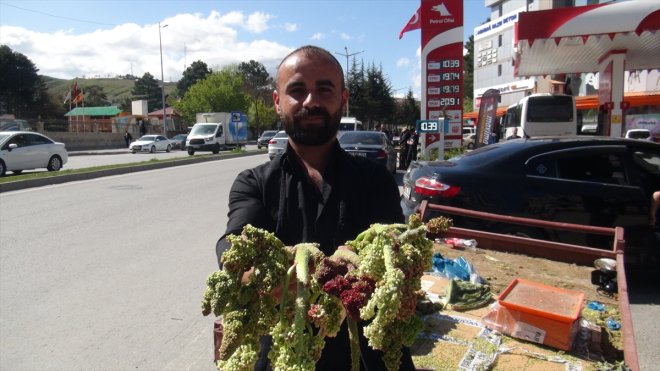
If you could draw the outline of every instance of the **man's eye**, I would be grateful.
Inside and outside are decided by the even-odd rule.
[[[299,97],[305,94],[305,90],[300,88],[296,89],[293,89],[288,91],[287,94],[294,97]]]

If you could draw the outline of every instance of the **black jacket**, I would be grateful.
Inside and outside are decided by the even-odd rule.
[[[218,260],[229,245],[224,236],[230,234],[240,234],[244,225],[248,224],[271,231],[286,245],[293,245],[304,242],[316,242],[327,256],[332,254],[337,247],[354,238],[373,223],[388,223],[403,222],[404,218],[399,202],[399,191],[395,180],[385,167],[369,160],[348,155],[337,143],[333,151],[324,178],[325,182],[320,193],[311,185],[306,172],[289,147],[286,152],[267,163],[239,173],[230,191],[227,229],[216,245]],[[336,338],[327,338],[322,356],[317,365],[317,370],[350,370],[350,350],[345,322]],[[365,338],[361,336],[362,368],[370,370],[383,370],[382,354],[369,348]],[[256,369],[263,370],[269,369],[266,358],[270,343],[262,338],[262,349]],[[413,370],[414,368],[408,349],[404,349],[401,369]]]

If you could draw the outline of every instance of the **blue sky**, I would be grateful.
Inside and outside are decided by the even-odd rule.
[[[0,42],[30,58],[41,74],[66,79],[89,77],[111,77],[128,74],[140,76],[149,71],[156,79],[161,79],[158,24],[167,26],[161,29],[165,81],[178,81],[185,68],[195,61],[202,60],[215,70],[228,64],[251,60],[261,61],[272,74],[281,58],[296,47],[307,44],[319,45],[334,53],[345,68],[346,51],[365,63],[381,66],[397,95],[404,95],[410,88],[419,98],[420,80],[419,52],[420,30],[408,32],[400,41],[397,35],[420,5],[419,1],[405,0],[237,1],[174,1],[117,0],[113,1],[0,0]],[[484,0],[464,0],[464,32],[466,40],[476,27],[489,17],[489,9],[484,6]]]

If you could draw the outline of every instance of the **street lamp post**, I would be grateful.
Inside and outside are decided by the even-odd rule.
[[[165,97],[164,76],[163,63],[162,45],[161,32],[161,28],[167,27],[168,25],[161,26],[160,22],[158,23],[159,37],[160,56],[161,70],[161,90],[162,98],[163,120],[163,135],[167,137],[166,128],[166,124],[167,116],[166,114]]]
[[[345,47],[345,53],[334,52],[338,54],[346,57],[346,84],[348,84],[349,76],[349,56],[353,56],[361,53],[365,51],[362,51],[350,54],[348,52],[347,47]],[[349,115],[349,100],[347,97],[346,110],[346,117],[350,116]]]

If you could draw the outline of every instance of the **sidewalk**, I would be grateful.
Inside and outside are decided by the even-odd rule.
[[[94,155],[107,155],[120,154],[131,153],[127,148],[117,148],[115,149],[94,149],[86,150],[68,151],[68,156]]]

